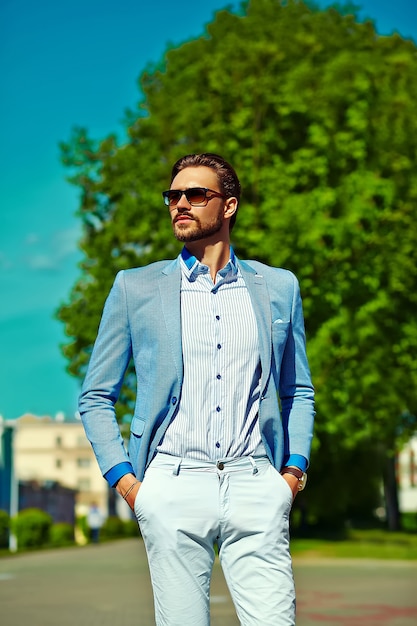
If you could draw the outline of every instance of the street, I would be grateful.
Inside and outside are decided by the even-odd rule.
[[[96,545],[40,551],[0,558],[0,622],[2,626],[149,626],[154,625],[152,597],[144,547],[141,539],[128,539]],[[417,623],[417,562],[350,560],[316,560],[295,558],[294,567],[297,590],[297,626],[339,625],[348,626],[410,626]],[[212,626],[239,626],[218,561],[216,561],[211,591]]]

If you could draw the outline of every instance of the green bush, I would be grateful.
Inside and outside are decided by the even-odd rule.
[[[100,531],[100,539],[113,539],[127,537],[138,537],[140,533],[138,525],[136,521],[132,519],[130,520],[123,520],[115,516],[110,516],[105,521]],[[76,525],[86,538],[90,541],[90,529],[89,529],[86,516],[81,516],[77,518]]]
[[[74,542],[74,528],[71,524],[67,523],[56,523],[51,526],[49,534],[49,545],[56,547],[72,545]]]
[[[23,510],[15,517],[12,520],[12,529],[16,536],[19,549],[35,547],[40,547],[48,544],[49,540],[49,534],[52,523],[52,519],[49,514],[39,509],[32,508]]]
[[[139,530],[138,523],[134,520],[127,520],[125,521],[124,522],[124,536],[127,537],[135,537],[139,536]]]
[[[8,546],[10,519],[8,514],[5,510],[0,510],[0,548],[7,548]]]
[[[134,520],[123,520],[115,516],[110,516],[105,521],[101,530],[101,537],[105,539],[110,539],[128,537],[137,537],[139,533],[138,523]]]
[[[415,512],[408,512],[406,513],[402,513],[401,516],[401,525],[403,530],[409,532],[417,532],[417,513]]]
[[[107,539],[124,537],[125,533],[124,522],[119,518],[115,516],[109,516],[105,521],[101,529],[101,536]]]

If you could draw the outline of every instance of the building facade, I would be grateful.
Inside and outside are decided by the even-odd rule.
[[[397,458],[397,475],[399,487],[399,507],[402,512],[417,512],[417,434],[415,434],[402,449]]]
[[[85,515],[93,502],[97,504],[105,516],[108,514],[108,486],[99,469],[89,442],[86,437],[81,421],[77,419],[65,419],[61,414],[54,417],[38,417],[28,414],[14,420],[14,470],[16,480],[23,483],[30,481],[34,481],[41,485],[47,483],[57,483],[76,491],[76,515]]]

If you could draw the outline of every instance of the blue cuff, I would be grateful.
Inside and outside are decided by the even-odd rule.
[[[104,474],[104,478],[108,481],[111,487],[114,487],[120,479],[123,476],[129,473],[135,474],[134,473],[132,465],[128,462],[123,462],[116,465]]]
[[[305,472],[308,466],[308,462],[306,458],[304,456],[296,454],[292,454],[287,458],[286,458],[283,464],[283,467],[288,466],[293,466],[297,467],[303,471],[304,472]]]

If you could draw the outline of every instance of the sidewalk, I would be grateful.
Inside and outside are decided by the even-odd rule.
[[[152,597],[145,554],[141,539],[130,539],[97,545],[32,553],[0,558],[0,622],[2,626],[98,626],[150,626],[154,625]],[[417,623],[417,562],[334,560],[311,561],[298,558],[294,563],[298,603],[297,626],[411,626]],[[239,626],[218,562],[216,563],[212,586],[212,626]]]

